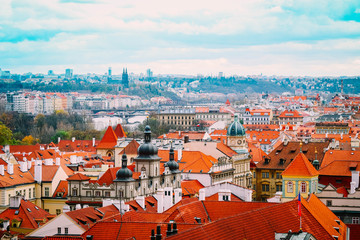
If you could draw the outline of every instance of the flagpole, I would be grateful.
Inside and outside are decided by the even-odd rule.
[[[301,195],[299,190],[298,201],[298,213],[300,217],[300,231],[302,231],[302,225],[301,210]]]

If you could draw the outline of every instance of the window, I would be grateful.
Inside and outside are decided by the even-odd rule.
[[[86,196],[89,197],[91,196],[91,191],[86,191]]]
[[[57,230],[57,234],[61,234],[61,227],[58,227]]]
[[[306,193],[306,182],[301,182],[301,193]]]
[[[223,199],[223,201],[229,201],[229,196],[225,196],[224,194]]]
[[[43,209],[47,212],[49,212],[49,209]]]
[[[60,215],[61,213],[61,209],[56,209],[56,215]]]
[[[30,200],[31,198],[31,188],[30,187],[28,194]]]
[[[276,185],[276,192],[278,192],[282,191],[282,185]]]
[[[262,178],[269,178],[269,172],[262,172]]]
[[[77,189],[75,188],[72,189],[72,194],[73,196],[77,196],[78,194]]]
[[[268,192],[269,190],[269,184],[262,184],[262,191]]]
[[[99,191],[95,191],[95,195],[96,197],[100,197],[101,196],[101,192]]]
[[[291,181],[289,181],[287,185],[288,185],[287,188],[287,192],[289,193],[293,193],[293,182]]]
[[[326,206],[332,206],[332,200],[327,200],[326,202]]]
[[[360,217],[352,217],[352,224],[359,224],[360,223],[359,218]]]
[[[108,191],[105,192],[105,197],[110,197],[110,192]]]
[[[37,197],[36,196],[35,192],[35,188],[33,188],[33,198]]]
[[[276,179],[281,179],[281,173],[280,172],[276,172]]]
[[[68,228],[65,228],[65,234],[68,234]]]
[[[45,197],[49,197],[49,188],[47,187],[45,187]]]

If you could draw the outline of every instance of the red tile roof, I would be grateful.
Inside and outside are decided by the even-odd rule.
[[[13,165],[14,174],[12,174],[10,175],[5,169],[4,174],[4,176],[0,175],[0,187],[9,187],[18,185],[34,183],[34,178],[33,176],[29,171],[22,173],[19,168],[19,164],[14,164],[16,165]]]
[[[321,168],[325,167],[326,166],[332,162],[336,160],[341,161],[348,161],[359,162],[360,160],[360,151],[341,150],[328,150],[325,154],[323,160],[321,164]]]
[[[321,168],[320,169],[319,171],[320,175],[333,176],[346,176],[351,177],[351,174],[350,167],[353,167],[357,170],[355,171],[360,171],[360,158],[357,162],[351,161],[346,161],[336,160]]]
[[[168,239],[233,239],[235,235],[237,239],[273,239],[275,232],[280,233],[287,233],[290,229],[294,232],[299,230],[299,217],[297,213],[298,209],[298,204],[296,199],[294,201],[283,203],[244,212],[234,216],[222,219],[198,226],[190,230],[181,232],[176,235],[168,237]],[[338,225],[335,221],[337,218],[330,210],[319,205],[319,200],[308,203],[302,198],[302,231],[311,233],[317,239],[334,239],[332,235],[340,236],[333,227]],[[346,234],[343,233],[346,229],[345,224],[341,223],[341,235],[338,239],[346,239]],[[324,215],[324,219],[318,218],[319,213]],[[320,212],[316,212],[316,207],[320,208]]]
[[[281,175],[284,176],[308,176],[310,177],[319,175],[319,173],[313,166],[302,152],[301,151],[289,165],[282,173]]]
[[[237,154],[238,153],[226,145],[221,142],[219,143],[217,143],[217,149],[227,156],[230,157],[231,157]]]
[[[46,182],[50,182],[54,180],[53,179],[58,170],[59,170],[60,166],[56,165],[42,165],[42,181]],[[34,171],[35,167],[33,165],[30,170],[29,170],[34,177]]]
[[[303,116],[301,116],[301,114],[296,110],[286,110],[284,111],[280,114],[278,118],[303,118]]]
[[[137,154],[137,150],[140,145],[136,140],[132,140],[132,141],[128,143],[128,145],[118,154],[121,155],[124,153],[124,152],[129,155],[133,155]]]
[[[114,148],[114,147],[117,143],[117,137],[112,127],[110,126],[109,126],[106,131],[98,146],[95,148],[100,149],[110,149]]]
[[[125,132],[121,124],[118,124],[115,129],[114,131],[118,139],[119,138],[124,138],[124,137],[126,138],[127,137]]]
[[[53,198],[54,198],[58,197],[58,193],[62,193],[61,198],[66,198],[68,193],[68,182],[65,180],[61,180],[58,185],[55,191],[54,190]]]
[[[198,194],[200,189],[204,188],[204,186],[197,180],[183,180],[182,182],[181,180],[182,194],[185,195],[193,195]]]
[[[95,146],[94,146],[93,145],[93,141],[91,140],[74,140],[76,141],[68,140],[61,140],[57,145],[60,151],[67,152],[77,152],[81,151],[90,152],[96,152],[96,148],[94,147],[98,145],[100,141],[99,140],[95,140]]]
[[[16,218],[21,219],[20,229],[21,228],[35,229],[38,228],[40,224],[42,224],[46,222],[50,219],[54,217],[55,216],[48,213],[48,212],[38,207],[34,204],[29,201],[21,199],[19,208],[8,208],[1,213],[0,215],[0,219],[7,219],[11,220]],[[19,213],[15,214],[17,210],[18,212]],[[16,229],[13,230],[16,231]]]
[[[104,183],[105,184],[108,186],[113,183],[116,178],[116,172],[121,168],[119,167],[113,167],[115,168],[110,168],[101,176],[97,182],[101,187]]]
[[[189,140],[202,140],[204,138],[205,132],[187,131],[188,132],[182,131],[178,132],[174,132],[166,134],[165,133],[165,138],[170,139],[184,139],[185,136],[188,136],[189,138]],[[164,135],[162,135],[158,137],[159,139],[164,138]]]
[[[77,173],[75,174],[65,180],[69,181],[85,181],[90,180],[90,178],[80,173]]]
[[[189,172],[191,169],[191,172],[199,173],[200,171],[204,173],[205,173],[209,172],[214,163],[217,163],[217,159],[213,158],[215,157],[210,156],[198,151],[183,151],[182,154],[182,159],[180,163],[179,161],[179,170],[183,170],[185,172]]]

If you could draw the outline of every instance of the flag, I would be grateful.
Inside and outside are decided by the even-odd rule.
[[[299,191],[298,198],[298,214],[301,218],[301,196]]]
[[[200,124],[197,124],[196,127],[200,127]]]

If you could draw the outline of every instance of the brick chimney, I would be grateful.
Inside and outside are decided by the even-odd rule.
[[[9,163],[7,166],[7,170],[8,174],[12,175],[14,172],[14,168],[12,163]]]

